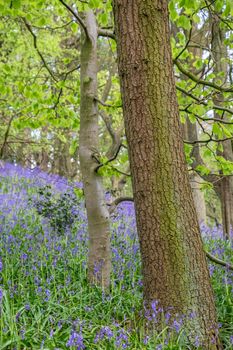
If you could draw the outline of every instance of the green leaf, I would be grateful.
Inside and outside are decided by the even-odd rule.
[[[202,182],[201,184],[200,182],[200,187],[201,191],[208,190],[214,189],[213,188],[213,184],[208,182]]]
[[[58,139],[62,142],[64,143],[68,142],[67,141],[66,137],[62,134],[57,134]]]
[[[37,22],[39,26],[45,26],[46,22],[46,19],[43,17],[42,17],[37,21],[39,22]]]
[[[99,21],[102,26],[106,26],[108,23],[108,14],[105,12],[104,12],[100,14],[99,17]]]
[[[200,23],[201,21],[200,17],[196,12],[192,17],[193,21],[196,23]]]
[[[11,68],[8,64],[4,64],[3,67],[3,71],[7,73],[11,72]]]
[[[183,15],[179,16],[179,17],[177,21],[177,25],[187,30],[189,30],[191,27],[190,20],[187,16]]]
[[[69,153],[72,157],[74,155],[77,149],[78,145],[77,139],[73,139],[71,142],[71,144],[69,148]]]
[[[76,34],[78,31],[79,26],[78,25],[76,22],[74,22],[71,24],[71,28],[74,34]]]
[[[217,12],[221,11],[224,5],[224,1],[222,0],[216,0],[214,3],[215,10],[219,11]]]
[[[213,133],[218,136],[221,136],[222,134],[220,127],[218,123],[213,123],[212,130]]]
[[[90,0],[89,3],[90,8],[96,8],[100,7],[100,3],[101,4],[99,0]]]
[[[222,143],[218,143],[217,148],[217,149],[219,152],[223,152],[223,144]]]
[[[197,171],[202,175],[206,175],[210,174],[210,171],[206,166],[202,165],[198,165],[196,168]]]
[[[207,147],[203,153],[204,158],[211,158],[212,155],[212,151],[208,148]]]
[[[196,123],[196,117],[192,114],[188,114],[188,117],[191,123],[194,124]]]
[[[169,13],[172,20],[175,21],[178,17],[177,9],[176,8],[175,4],[175,0],[171,0],[173,1],[170,1],[168,7],[169,5]]]
[[[80,199],[84,197],[83,189],[81,189],[77,187],[75,189],[74,187],[74,192],[78,199],[79,197]]]
[[[221,125],[221,129],[222,127],[223,131],[227,137],[231,137],[232,136],[231,132],[227,129],[227,127],[222,124]]]
[[[12,0],[12,8],[17,9],[19,9],[21,6],[21,0]]]

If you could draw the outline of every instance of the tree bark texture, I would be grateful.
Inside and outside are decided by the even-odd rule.
[[[80,164],[83,182],[86,207],[88,220],[89,240],[88,271],[88,278],[90,282],[97,284],[105,288],[109,287],[110,281],[111,262],[110,245],[110,237],[109,214],[105,202],[105,196],[101,177],[94,171],[97,165],[99,132],[98,123],[98,114],[97,103],[95,99],[97,95],[97,73],[98,69],[97,62],[97,26],[94,14],[91,10],[83,14],[88,34],[88,38],[83,32],[81,51],[81,93],[80,116],[79,154],[80,158]]]
[[[177,101],[170,44],[169,21],[166,0],[114,0],[115,25],[118,44],[118,63],[123,101],[124,119],[129,150],[137,223],[142,260],[142,267],[144,286],[144,296],[146,303],[156,299],[165,312],[168,308],[172,314],[195,315],[193,319],[186,320],[190,338],[200,337],[205,349],[219,349],[216,333],[216,318],[214,302],[207,264],[202,244],[197,217],[194,205],[185,161]],[[211,343],[215,337],[215,344]]]

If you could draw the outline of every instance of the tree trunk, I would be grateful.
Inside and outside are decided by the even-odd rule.
[[[191,186],[194,203],[197,214],[199,224],[206,224],[207,222],[206,210],[206,206],[205,201],[204,194],[201,190],[201,184],[203,181],[201,177],[197,174],[194,172],[195,173],[191,173],[189,177]]]
[[[220,26],[221,22],[221,19],[217,13],[210,13],[211,23],[211,28],[212,36],[211,49],[214,62],[214,68],[213,70],[216,76],[216,80],[221,80],[221,83],[224,83],[224,81],[227,77],[227,65],[226,61],[227,55],[227,50],[224,41],[225,36],[223,31]],[[221,203],[222,221],[223,229],[223,233],[226,239],[230,239],[230,231],[233,224],[233,180],[231,176],[223,177],[218,188],[218,193]],[[227,160],[233,162],[233,154],[231,140],[227,140],[222,143],[223,148],[223,152],[218,152]],[[224,97],[222,93],[217,93],[213,98],[213,103],[221,106],[224,102]],[[220,117],[215,110],[214,115],[215,118],[220,118]],[[224,73],[224,77],[219,76],[220,73]],[[223,119],[228,120],[224,115]]]
[[[94,100],[97,95],[97,27],[95,17],[92,11],[89,11],[84,14],[84,19],[89,36],[82,34],[81,59],[81,91],[79,148],[80,164],[83,182],[88,221],[89,239],[88,274],[89,281],[100,285],[105,288],[109,287],[110,279],[111,262],[110,249],[110,238],[109,215],[105,202],[104,190],[102,184],[102,178],[94,171],[97,165],[99,132],[98,127],[98,115],[97,102]]]
[[[170,44],[169,21],[166,0],[136,0],[132,2],[124,0],[114,0],[114,6],[115,26],[118,43],[118,62],[121,85],[126,133],[128,142],[138,231],[141,251],[144,286],[144,298],[147,303],[157,299],[159,304],[165,311],[169,309],[173,316],[177,314],[186,315],[185,324],[189,332],[190,341],[199,336],[204,349],[219,349],[216,327],[216,318],[214,302],[207,264],[202,244],[197,217],[195,210],[185,161],[177,101]],[[188,315],[192,312],[196,316],[188,321]]]
[[[200,176],[193,171],[189,176],[194,202],[195,207],[197,214],[199,224],[203,223],[206,224],[206,206],[205,202],[204,195],[200,188],[200,184],[203,180]],[[198,140],[197,126],[196,123],[191,123],[188,118],[183,129],[184,139],[186,140],[193,141]],[[192,156],[193,156],[195,160],[194,162],[201,159],[200,154],[199,146],[197,143],[193,148],[191,157]]]

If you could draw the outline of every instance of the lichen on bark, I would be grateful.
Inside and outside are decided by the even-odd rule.
[[[118,51],[118,63],[122,94],[125,125],[129,151],[137,224],[142,260],[142,267],[144,287],[144,298],[147,303],[157,300],[164,311],[170,309],[173,316],[177,314],[186,315],[185,322],[191,342],[197,334],[206,349],[221,349],[218,341],[215,308],[209,273],[200,235],[198,222],[193,200],[185,161],[177,101],[170,44],[169,20],[166,0],[136,0],[132,2],[125,0],[114,0],[114,12]],[[188,316],[196,314],[193,318]],[[215,336],[215,344],[212,343]]]

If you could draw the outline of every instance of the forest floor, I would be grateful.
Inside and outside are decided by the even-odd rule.
[[[134,316],[145,313],[147,322],[153,322],[155,329],[159,311],[156,306],[156,301],[152,303],[150,312],[146,310],[141,311],[142,299],[142,281],[139,248],[137,237],[133,203],[123,203],[112,216],[111,225],[112,261],[113,267],[110,292],[104,293],[100,288],[88,285],[86,273],[87,243],[87,225],[83,201],[79,194],[80,183],[70,184],[67,179],[41,172],[37,168],[33,171],[9,164],[0,167],[0,230],[1,234],[0,249],[0,349],[97,349],[101,350],[122,349],[189,349],[182,326],[182,316],[168,326],[169,314],[164,315],[164,328],[162,332],[154,332],[153,336],[145,336],[143,329],[143,324]],[[219,329],[225,349],[233,349],[233,273],[226,268],[210,263],[209,267],[214,290],[219,321]],[[221,229],[202,227],[203,239],[207,250],[217,257],[229,262],[233,263],[232,242],[224,242]]]

